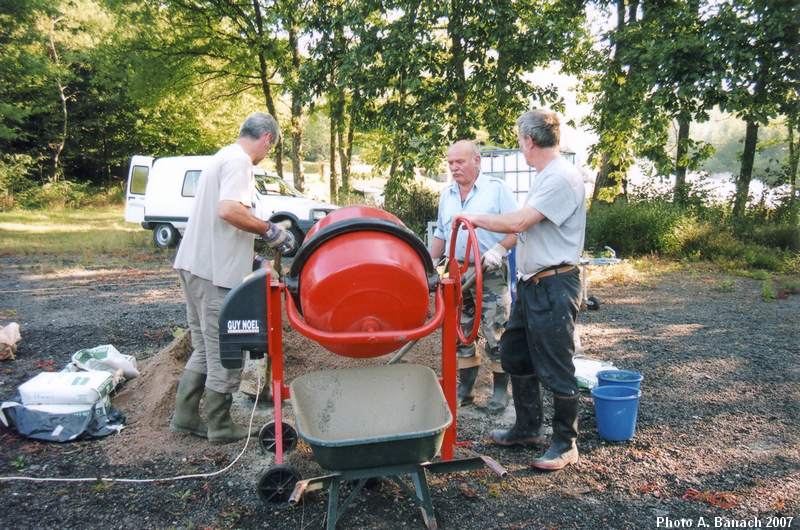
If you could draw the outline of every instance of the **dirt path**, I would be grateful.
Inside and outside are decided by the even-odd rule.
[[[441,527],[465,529],[510,528],[655,528],[680,518],[708,524],[757,520],[766,528],[770,517],[800,517],[800,295],[772,302],[762,301],[759,281],[684,270],[637,283],[592,285],[591,292],[603,300],[600,310],[581,314],[581,337],[587,354],[645,374],[636,439],[623,445],[599,440],[590,397],[582,398],[580,464],[557,474],[539,474],[526,466],[534,454],[529,450],[497,448],[485,442],[490,429],[513,421],[512,406],[501,416],[488,416],[480,406],[489,390],[488,374],[481,374],[479,403],[460,412],[460,437],[473,442],[462,454],[472,451],[489,455],[507,467],[511,475],[502,481],[487,471],[431,476],[432,497]],[[164,264],[147,264],[147,268],[46,273],[38,263],[0,259],[0,324],[19,321],[23,337],[16,361],[0,363],[0,399],[9,399],[18,385],[47,367],[62,367],[79,348],[112,343],[123,353],[135,355],[145,369],[185,322],[180,288],[164,257]],[[272,459],[251,446],[229,472],[211,479],[151,484],[56,483],[0,482],[1,528],[323,528],[326,494],[310,494],[301,506],[285,509],[264,506],[254,493],[257,477]],[[144,417],[143,408],[121,398],[131,425],[113,438],[59,445],[29,441],[0,426],[0,475],[156,477],[215,471],[239,455],[241,444],[217,447],[167,431],[169,406]],[[340,528],[423,528],[419,513],[394,484],[387,483],[357,499],[340,524]],[[290,331],[285,342],[288,379],[317,368],[349,364]],[[138,384],[154,397],[170,403],[175,365],[156,368]],[[307,477],[321,472],[304,444],[287,459]],[[429,338],[416,348],[408,360],[436,366],[437,338]],[[248,418],[253,402],[238,395],[236,413],[241,422]],[[272,408],[258,406],[253,424],[260,425],[271,418]]]

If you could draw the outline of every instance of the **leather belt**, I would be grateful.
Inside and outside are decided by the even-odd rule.
[[[543,270],[535,274],[526,281],[532,282],[534,285],[538,285],[539,281],[544,278],[552,276],[569,272],[577,268],[575,265],[568,264],[562,266],[550,268]]]

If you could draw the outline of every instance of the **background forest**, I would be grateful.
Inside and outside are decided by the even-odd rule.
[[[0,209],[85,205],[120,200],[129,157],[135,153],[159,156],[211,153],[232,140],[243,115],[262,108],[277,116],[285,135],[270,165],[300,190],[307,189],[307,174],[324,175],[332,202],[350,202],[355,161],[367,164],[373,174],[385,178],[385,204],[417,229],[435,205],[435,197],[415,183],[415,175],[439,174],[447,143],[460,138],[477,138],[488,146],[515,147],[514,121],[521,111],[539,105],[562,111],[570,124],[591,137],[586,164],[595,179],[588,237],[591,246],[611,245],[624,254],[661,253],[687,257],[745,259],[746,265],[796,269],[800,244],[798,182],[800,99],[800,4],[778,0],[606,0],[567,2],[547,0],[436,1],[376,0],[177,0],[128,2],[117,0],[4,0],[0,12]],[[574,78],[577,102],[590,108],[583,116],[573,116],[561,89],[539,73],[547,70]],[[736,189],[722,204],[710,199],[702,175],[726,173]],[[753,179],[776,191],[770,201],[748,195]],[[643,171],[651,185],[631,186],[632,169]],[[745,257],[770,254],[766,265]]]

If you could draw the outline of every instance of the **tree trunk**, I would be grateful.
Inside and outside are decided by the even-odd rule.
[[[293,178],[294,186],[300,191],[304,193],[305,189],[304,168],[303,163],[304,159],[302,142],[303,134],[302,113],[303,115],[302,92],[298,84],[296,77],[300,69],[300,55],[297,34],[297,27],[293,20],[289,23],[289,43],[292,55],[291,62],[294,78],[292,83],[291,96],[291,120],[292,158]]]
[[[263,25],[262,8],[258,0],[253,0],[254,16],[256,20],[256,37],[259,41],[254,44],[258,47],[259,69],[259,76],[263,93],[268,111],[280,126],[269,81],[267,62],[265,52],[261,45],[265,37]],[[283,169],[282,160],[283,142],[281,141],[274,146],[276,171],[281,178],[283,178]]]
[[[620,168],[611,162],[611,153],[605,151],[601,157],[600,167],[595,182],[592,195],[592,208],[597,203],[604,189],[615,188],[619,185],[616,178],[611,176],[619,173]],[[614,52],[606,75],[620,76],[624,75],[619,60],[621,46],[618,39],[614,42]],[[616,0],[616,33],[622,32],[626,25],[626,0]],[[612,101],[619,97],[620,88],[616,85],[612,85],[602,97]],[[607,132],[609,118],[607,109],[605,110],[598,127],[601,136]],[[628,24],[635,20],[636,8],[629,5]]]
[[[608,159],[609,158],[607,153],[604,152],[600,160],[600,168],[598,171],[594,181],[594,188],[592,191],[592,206],[598,204],[598,200],[603,189],[612,187],[615,184],[612,181],[610,176],[611,172],[611,164]]]
[[[349,191],[350,185],[349,181],[352,170],[352,156],[354,132],[354,125],[356,120],[355,111],[356,102],[358,95],[357,91],[351,104],[351,110],[350,117],[348,121],[348,127],[346,139],[346,148],[344,154],[347,160],[346,167],[346,172],[348,181],[347,188]]]
[[[800,222],[800,197],[798,197],[798,164],[800,161],[800,140],[795,144],[794,136],[796,129],[797,120],[790,117],[787,124],[788,132],[789,156],[787,170],[787,176],[790,186],[790,193],[789,206],[791,214],[791,219],[794,224]]]
[[[337,154],[337,143],[336,124],[333,115],[331,115],[329,131],[330,140],[329,155],[330,177],[329,183],[330,195],[330,202],[335,204],[338,200],[338,191],[339,187],[336,164]],[[332,101],[329,103],[332,109],[335,102]]]
[[[673,202],[680,205],[685,205],[688,199],[688,191],[686,183],[686,177],[688,161],[688,152],[690,125],[690,118],[686,115],[681,115],[678,119],[679,127],[677,141],[675,168],[676,181],[674,189]]]
[[[746,134],[739,175],[736,182],[736,192],[734,200],[732,214],[734,218],[740,218],[743,216],[749,193],[749,187],[752,177],[752,173],[756,149],[759,124],[751,116],[746,123]]]
[[[467,114],[465,65],[466,59],[462,37],[463,23],[463,11],[461,5],[461,0],[450,0],[450,13],[448,19],[448,31],[451,41],[451,72],[454,89],[455,103],[452,107],[451,117],[455,123],[455,140],[468,139],[471,135]]]
[[[56,67],[56,73],[55,77],[60,99],[63,117],[62,132],[60,142],[56,145],[53,160],[53,171],[50,180],[52,182],[58,182],[61,173],[59,160],[67,139],[68,129],[68,120],[67,97],[65,92],[65,88],[61,80],[60,69],[61,65],[54,38],[55,28],[56,24],[62,19],[60,18],[51,19],[51,25],[49,35],[49,39],[51,58]]]
[[[335,112],[336,122],[337,151],[339,159],[341,180],[341,189],[345,194],[349,193],[350,187],[349,171],[350,163],[347,154],[348,151],[346,143],[345,128],[345,96],[343,90],[337,90],[337,95],[336,99],[337,103]]]

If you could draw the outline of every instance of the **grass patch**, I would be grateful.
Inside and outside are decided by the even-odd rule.
[[[735,284],[734,280],[730,279],[721,279],[716,281],[712,289],[717,292],[728,293],[735,291]]]
[[[660,259],[655,256],[647,256],[641,258],[626,260],[616,265],[610,266],[596,266],[588,267],[588,276],[589,286],[595,285],[602,286],[616,286],[636,284],[646,287],[654,288],[656,281],[661,275],[681,270],[685,267],[680,262]]]
[[[774,285],[772,279],[768,277],[768,279],[763,280],[762,285],[761,294],[763,301],[770,301],[775,300],[776,296]]]
[[[56,267],[76,263],[88,266],[96,265],[129,264],[140,266],[143,262],[167,253],[154,248],[151,241],[152,233],[136,224],[124,222],[124,206],[106,206],[102,207],[90,207],[77,210],[14,210],[0,213],[0,256],[41,256]]]

